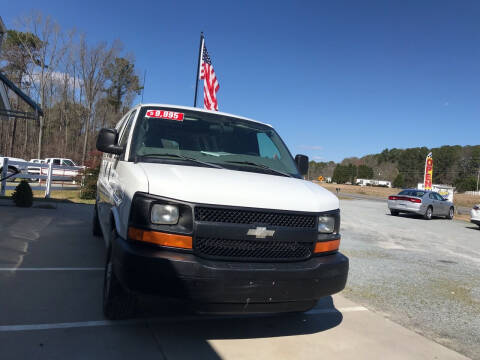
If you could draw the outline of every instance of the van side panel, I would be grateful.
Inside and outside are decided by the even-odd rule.
[[[148,192],[148,183],[146,175],[138,173],[144,171],[138,168],[134,163],[118,160],[118,156],[105,155],[101,165],[97,187],[97,209],[102,230],[107,243],[114,225],[119,236],[126,238],[127,232],[129,214],[131,203],[135,191]],[[116,222],[113,225],[112,221]]]

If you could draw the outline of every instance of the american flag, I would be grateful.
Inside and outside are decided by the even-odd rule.
[[[214,110],[218,111],[218,103],[216,95],[219,89],[219,84],[216,77],[211,61],[206,48],[205,44],[203,43],[202,55],[200,69],[200,79],[204,79],[204,108],[210,110]]]

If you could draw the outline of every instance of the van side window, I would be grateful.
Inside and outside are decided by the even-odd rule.
[[[119,144],[121,146],[126,146],[128,139],[131,127],[132,126],[134,117],[135,117],[136,111],[133,111],[126,122],[126,124],[121,134],[120,133]]]

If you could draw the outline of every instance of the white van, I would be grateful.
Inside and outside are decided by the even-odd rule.
[[[318,185],[302,179],[308,168],[308,158],[303,155],[292,156],[275,130],[269,125],[234,115],[174,105],[150,104],[134,106],[120,121],[114,129],[102,129],[97,140],[97,148],[104,153],[99,175],[92,233],[104,236],[108,251],[105,272],[103,308],[106,317],[112,319],[126,318],[134,313],[138,295],[151,294],[186,300],[199,312],[231,313],[305,311],[313,307],[320,298],[341,291],[347,281],[348,259],[338,251],[340,240],[339,202],[336,196]]]

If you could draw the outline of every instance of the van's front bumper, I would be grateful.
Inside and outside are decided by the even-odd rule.
[[[170,251],[117,238],[113,242],[113,264],[115,273],[125,288],[135,293],[152,294],[173,298],[180,298],[201,305],[209,312],[223,312],[254,311],[265,312],[294,311],[325,296],[339,292],[345,287],[349,264],[348,258],[340,253],[315,257],[305,261],[282,263],[255,263],[206,260],[189,253]]]

